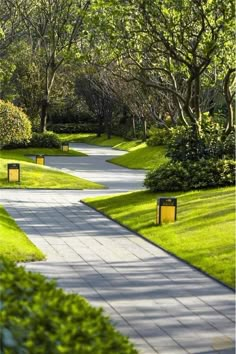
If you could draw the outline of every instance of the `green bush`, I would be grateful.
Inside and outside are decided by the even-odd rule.
[[[202,159],[198,161],[189,161],[185,162],[179,161],[171,161],[148,173],[145,179],[144,185],[153,192],[164,191],[184,191],[196,189],[233,185],[235,180],[235,166],[236,164],[234,160],[216,160],[212,159],[210,160]]]
[[[104,316],[101,309],[96,309],[91,307],[84,298],[74,294],[65,294],[62,289],[57,289],[55,285],[52,281],[46,281],[44,277],[38,274],[26,272],[23,267],[18,267],[9,261],[4,260],[0,260],[0,291],[1,319],[0,323],[1,343],[0,352],[7,354],[42,354],[46,353],[55,354],[59,353],[72,354],[111,354],[137,354],[137,352],[127,338],[123,336],[113,328],[108,318]]]
[[[0,100],[0,145],[3,146],[12,143],[17,143],[28,142],[31,137],[31,124],[26,114],[19,108],[15,106],[11,103]]]
[[[156,146],[165,145],[167,144],[169,140],[171,135],[171,131],[163,128],[159,128],[153,127],[149,130],[149,137],[147,140],[147,145],[150,146]]]
[[[49,127],[53,132],[58,133],[96,133],[98,128],[97,124],[91,123],[76,124],[72,123],[67,123],[69,124],[54,124],[49,126]]]
[[[46,132],[48,133],[33,133],[32,138],[30,141],[31,142],[27,145],[30,147],[37,147],[54,148],[58,148],[62,145],[61,144],[59,137],[55,134],[51,132]]]
[[[223,131],[223,127],[218,124],[206,119],[202,125],[202,130],[200,135],[195,128],[191,126],[189,127],[180,127],[171,129],[172,131],[169,141],[167,145],[167,156],[174,161],[197,161],[203,159],[221,159],[226,157],[229,159],[233,159],[235,150],[235,141],[234,134],[232,133],[226,137]]]

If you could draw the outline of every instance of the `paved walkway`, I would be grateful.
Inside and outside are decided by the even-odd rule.
[[[0,201],[30,238],[47,256],[47,261],[26,264],[28,269],[40,272],[50,278],[56,278],[59,286],[68,291],[78,293],[85,297],[95,306],[102,306],[109,315],[117,328],[123,333],[129,336],[141,353],[146,354],[160,353],[167,354],[197,353],[208,354],[235,354],[233,341],[234,337],[234,296],[233,292],[169,255],[79,202],[82,199],[88,196],[112,193],[128,189],[136,189],[142,187],[143,171],[130,171],[104,162],[106,158],[121,152],[78,144],[77,148],[90,154],[90,157],[76,158],[46,158],[47,164],[56,167],[65,168],[72,173],[105,184],[113,188],[105,191],[75,191],[1,190]],[[127,187],[123,176],[128,180]]]

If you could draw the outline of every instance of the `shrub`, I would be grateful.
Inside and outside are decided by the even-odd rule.
[[[0,100],[0,145],[3,146],[12,143],[17,143],[28,142],[31,137],[31,124],[26,114],[19,108],[15,106],[11,103]]]
[[[1,342],[1,353],[16,354],[24,353],[28,354],[32,353],[36,354],[43,353],[89,354],[94,353],[138,354],[127,338],[123,336],[113,328],[108,318],[104,316],[101,309],[96,309],[91,307],[84,298],[74,294],[65,294],[62,289],[57,289],[54,282],[45,280],[42,275],[30,273],[25,271],[23,267],[17,267],[9,261],[4,260],[0,260],[0,278],[1,320],[0,324]]]
[[[224,137],[223,128],[219,124],[206,120],[202,126],[202,131],[200,136],[194,127],[180,127],[171,129],[172,133],[169,141],[167,145],[167,156],[171,158],[174,161],[197,161],[203,159],[221,159],[225,157],[232,159],[234,158],[234,153],[235,147],[234,143],[235,141],[234,134],[231,133],[228,137]]]
[[[149,130],[149,137],[147,140],[147,145],[150,146],[154,146],[165,145],[167,144],[169,140],[171,135],[171,131],[163,128],[159,128],[153,127]]]
[[[96,133],[98,128],[97,124],[89,123],[90,124],[86,123],[80,124],[69,123],[67,124],[54,124],[49,126],[52,131],[56,133]]]
[[[29,144],[27,145],[30,147],[37,147],[54,148],[58,148],[62,145],[61,144],[59,137],[55,134],[51,132],[46,132],[48,133],[33,133],[32,138]]]
[[[231,160],[216,160],[212,159],[210,160],[202,159],[198,161],[189,161],[185,162],[179,161],[171,161],[148,173],[144,181],[145,186],[153,192],[164,191],[185,191],[193,189],[198,189],[212,187],[220,187],[234,184],[235,177],[235,161]]]

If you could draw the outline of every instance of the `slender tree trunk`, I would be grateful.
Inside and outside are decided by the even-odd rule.
[[[224,82],[224,94],[226,102],[228,114],[227,119],[227,123],[225,131],[227,135],[233,130],[234,124],[234,117],[235,113],[233,105],[233,98],[235,93],[232,94],[230,90],[230,84],[231,74],[235,73],[236,69],[229,69],[225,77]]]
[[[98,126],[97,137],[100,137],[102,133],[102,132],[104,117],[102,114],[99,114],[98,119]]]
[[[48,98],[46,95],[45,97],[42,101],[41,106],[41,116],[40,129],[42,133],[46,132],[47,124],[48,108]]]
[[[146,141],[147,137],[147,123],[145,118],[143,117],[142,121],[143,119],[143,141]]]
[[[132,126],[133,132],[133,136],[136,140],[137,135],[136,134],[136,121],[134,116],[132,114]]]

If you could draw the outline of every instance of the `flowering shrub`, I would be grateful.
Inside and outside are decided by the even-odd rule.
[[[28,142],[31,137],[31,123],[26,114],[19,108],[15,106],[11,103],[0,100],[0,147],[11,143]]]

